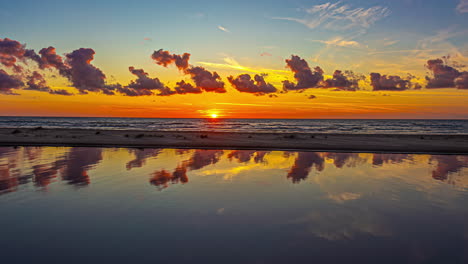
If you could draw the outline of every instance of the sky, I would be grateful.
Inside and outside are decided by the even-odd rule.
[[[89,116],[190,118],[209,117],[214,114],[226,118],[404,118],[468,119],[468,0],[435,0],[251,1],[111,1],[34,1],[18,0],[3,2],[0,11],[0,116]]]

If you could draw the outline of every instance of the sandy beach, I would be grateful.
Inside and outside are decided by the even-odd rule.
[[[383,152],[408,153],[468,153],[468,135],[399,135],[377,134],[313,134],[291,133],[239,133],[217,132],[189,132],[155,131],[92,130],[76,129],[12,128],[1,128],[0,133],[0,145],[7,146],[85,146],[108,147],[136,147],[140,148],[151,147],[182,148],[220,148],[251,149],[281,149],[323,151]]]

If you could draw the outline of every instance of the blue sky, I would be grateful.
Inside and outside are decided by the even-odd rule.
[[[463,13],[456,10],[461,0],[405,0],[389,1],[375,0],[323,1],[122,1],[38,1],[20,0],[3,2],[0,19],[1,35],[26,43],[31,48],[39,49],[50,45],[55,46],[60,53],[68,52],[79,47],[91,47],[97,52],[96,61],[117,74],[121,73],[109,65],[120,64],[140,64],[144,66],[151,64],[148,55],[154,49],[163,48],[178,52],[190,52],[195,60],[217,62],[227,56],[231,56],[242,62],[277,66],[282,62],[268,58],[258,58],[259,53],[265,52],[282,57],[288,56],[293,53],[309,58],[314,58],[319,54],[321,62],[325,64],[340,64],[351,67],[352,63],[370,51],[366,49],[360,50],[353,46],[345,47],[329,45],[326,51],[324,41],[339,38],[354,42],[373,51],[390,51],[420,49],[421,40],[437,36],[441,31],[452,37],[443,40],[461,50],[466,49],[468,35],[465,31],[468,25],[468,13]],[[292,20],[273,19],[278,17],[301,19],[308,17],[306,10],[325,3],[345,5],[351,10],[378,7],[385,8],[388,14],[378,17],[368,26],[357,26],[345,29],[335,28],[327,28],[324,22],[313,29]],[[312,14],[306,19],[316,19],[319,14]],[[221,31],[218,26],[226,28],[229,32]],[[437,54],[449,53],[454,50],[446,50]],[[408,55],[400,53],[396,56]]]

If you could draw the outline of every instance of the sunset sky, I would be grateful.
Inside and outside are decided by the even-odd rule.
[[[0,116],[81,116],[198,118],[213,115],[229,118],[468,118],[468,0],[430,0],[256,1],[106,1],[50,1],[17,0],[4,2],[0,11]]]

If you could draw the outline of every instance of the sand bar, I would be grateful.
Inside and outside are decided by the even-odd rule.
[[[0,128],[0,145],[5,146],[84,146],[107,147],[137,147],[142,148],[151,147],[158,148],[162,147],[169,148],[225,148],[248,149],[285,149],[319,151],[385,152],[410,153],[468,153],[468,135],[399,135],[377,134],[344,134],[260,133],[201,132],[146,131],[98,130],[68,129],[20,128],[16,129],[8,128]]]

